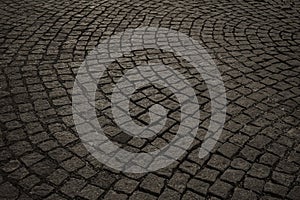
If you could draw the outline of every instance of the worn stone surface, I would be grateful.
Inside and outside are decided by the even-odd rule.
[[[76,199],[146,199],[281,199],[298,200],[300,192],[300,128],[300,106],[300,49],[300,2],[295,0],[284,1],[280,0],[249,1],[245,0],[201,0],[197,1],[187,0],[180,1],[174,0],[97,0],[93,1],[81,0],[68,1],[12,0],[2,0],[0,4],[0,144],[0,199],[40,199],[53,200]],[[145,174],[128,174],[115,171],[98,162],[83,146],[75,129],[72,116],[71,97],[73,84],[78,69],[88,53],[102,41],[115,33],[141,26],[149,26],[169,28],[180,31],[198,41],[203,45],[212,57],[222,75],[227,95],[227,117],[222,135],[212,153],[203,159],[198,159],[198,150],[208,127],[210,115],[210,100],[206,85],[201,77],[187,62],[175,54],[155,49],[143,49],[126,54],[110,66],[98,85],[99,98],[96,102],[100,124],[109,138],[121,146],[134,152],[147,151],[162,147],[172,139],[180,122],[180,108],[171,91],[153,86],[141,88],[132,95],[130,106],[131,115],[137,123],[146,124],[150,121],[147,111],[152,104],[157,103],[169,109],[169,118],[162,132],[152,139],[134,138],[124,133],[112,120],[109,98],[113,85],[126,70],[150,62],[160,62],[184,73],[195,90],[200,106],[200,122],[197,138],[186,154],[172,165],[156,172]]]

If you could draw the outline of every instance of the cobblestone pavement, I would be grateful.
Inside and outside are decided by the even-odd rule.
[[[299,108],[300,96],[300,5],[298,1],[260,0],[182,0],[105,0],[101,1],[79,0],[72,1],[64,0],[23,0],[0,0],[1,10],[0,50],[1,54],[0,77],[0,199],[119,199],[143,199],[147,200],[156,199],[300,199],[300,112]],[[195,90],[201,107],[201,118],[197,138],[187,153],[179,160],[168,167],[155,172],[142,174],[127,174],[110,169],[93,158],[82,144],[76,132],[72,118],[71,94],[76,72],[85,57],[99,42],[115,33],[142,26],[149,26],[169,28],[186,34],[201,43],[211,55],[221,72],[227,93],[228,104],[226,121],[222,135],[212,154],[202,159],[198,159],[198,151],[208,126],[210,115],[210,101],[206,86],[198,73],[191,69],[186,62],[172,53],[154,49],[148,49],[131,52],[113,63],[99,84],[99,93],[109,97],[114,81],[122,75],[123,71],[152,60],[158,61],[186,72],[190,82]],[[180,122],[178,115],[178,104],[168,89],[150,86],[138,90],[133,96],[130,107],[132,116],[136,123],[145,124],[150,121],[146,110],[156,102],[170,109],[167,125],[157,137],[146,139],[133,138],[123,133],[112,121],[109,100],[104,98],[97,98],[99,122],[109,137],[116,143],[133,152],[150,151],[166,144],[174,135]]]

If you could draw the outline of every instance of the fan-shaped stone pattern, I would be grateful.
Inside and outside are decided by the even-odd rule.
[[[90,1],[86,0],[66,1],[37,1],[11,1],[5,0],[0,3],[1,7],[0,54],[1,58],[0,89],[0,185],[0,199],[71,199],[75,198],[94,199],[203,199],[207,198],[238,199],[299,199],[299,156],[300,152],[299,139],[299,112],[300,34],[299,5],[298,1],[264,0],[266,1],[228,0],[212,0],[190,1],[160,0]],[[168,168],[148,174],[125,174],[114,171],[101,164],[90,155],[81,143],[74,128],[71,109],[71,94],[76,72],[87,53],[103,40],[118,32],[141,26],[150,26],[170,28],[181,32],[201,42],[211,55],[221,71],[227,92],[228,105],[227,120],[222,135],[215,150],[210,156],[203,159],[198,159],[198,150],[208,125],[210,116],[210,107],[208,91],[200,75],[191,69],[189,64],[174,54],[151,49],[128,53],[114,63],[100,82],[97,101],[99,121],[105,128],[107,135],[117,144],[133,152],[151,151],[168,143],[176,133],[180,121],[177,103],[168,90],[159,90],[153,86],[142,88],[133,95],[130,107],[132,116],[137,123],[147,124],[149,117],[146,110],[155,102],[170,108],[169,119],[166,127],[158,136],[147,140],[129,137],[112,122],[109,100],[109,94],[112,86],[119,78],[118,73],[147,62],[160,62],[171,66],[184,74],[196,91],[201,110],[201,121],[197,138],[187,154]]]

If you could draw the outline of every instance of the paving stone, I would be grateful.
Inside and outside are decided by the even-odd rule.
[[[263,196],[259,199],[268,200],[280,200],[281,198],[274,197],[270,195],[265,195]]]
[[[260,192],[262,191],[265,184],[265,182],[266,181],[255,178],[251,177],[246,177],[244,181],[244,184],[243,184],[245,188],[256,192]]]
[[[262,153],[254,148],[247,146],[241,150],[240,155],[247,160],[251,162],[252,162]]]
[[[197,173],[196,178],[198,178],[202,180],[210,182],[214,182],[217,178],[220,173],[219,171],[208,168],[204,168],[204,169]]]
[[[267,153],[263,154],[260,158],[260,163],[272,166],[279,160],[279,157],[269,153]]]
[[[0,185],[0,192],[1,190],[0,197],[3,199],[17,199],[19,192],[19,190],[10,183],[9,182],[5,182]]]
[[[190,177],[188,174],[177,172],[175,172],[174,175],[173,175],[168,183],[168,186],[172,188],[181,193],[185,190],[187,183]]]
[[[109,200],[113,200],[117,199],[120,200],[124,200],[128,198],[127,195],[123,194],[116,193],[115,191],[111,190],[104,196],[104,198],[102,199]]]
[[[14,154],[18,156],[22,155],[27,152],[32,151],[32,148],[29,142],[25,141],[20,141],[10,146],[10,148]]]
[[[87,185],[80,191],[78,195],[81,197],[92,200],[95,200],[99,198],[100,196],[100,195],[105,191],[101,189],[92,185],[89,184]]]
[[[47,133],[46,132],[43,132],[39,133],[29,136],[30,141],[35,144],[37,144],[41,142],[43,142],[49,139],[50,139]]]
[[[157,199],[156,197],[150,194],[144,193],[145,192],[135,191],[132,196],[130,196],[129,200],[138,200],[142,199],[149,200],[153,200]]]
[[[273,181],[279,183],[288,187],[292,183],[295,178],[295,176],[287,174],[274,171],[273,170],[272,176],[273,177],[271,177]]]
[[[68,158],[69,158],[73,155],[65,149],[61,148],[57,148],[53,150],[52,150],[48,153],[50,157],[58,161],[59,162],[60,162],[67,159]]]
[[[207,183],[203,181],[196,179],[192,179],[188,182],[187,187],[197,193],[204,195],[206,195],[209,187],[210,185]]]
[[[279,185],[271,182],[267,182],[264,187],[264,191],[270,193],[284,197],[287,193],[288,192],[288,188],[284,186]]]
[[[206,198],[203,196],[201,196],[191,191],[187,191],[183,196],[182,199],[185,200],[203,200]]]
[[[78,139],[76,138],[78,137],[74,137],[76,136],[69,132],[64,131],[66,132],[58,132],[54,134],[55,137],[58,141],[59,142],[63,145],[69,144],[70,143]]]
[[[286,151],[287,151],[287,147],[284,146],[277,143],[273,143],[269,146],[268,151],[280,157],[283,157]]]
[[[68,172],[62,169],[58,169],[56,170],[51,174],[47,177],[48,180],[56,185],[60,185],[68,176]]]
[[[48,151],[57,147],[58,147],[58,143],[56,141],[52,140],[48,140],[48,141],[43,142],[37,146],[39,147],[39,148],[44,151]]]
[[[146,177],[142,182],[140,186],[142,188],[151,192],[159,194],[161,191],[164,185],[164,179],[158,176],[153,174],[150,174],[146,176]]]
[[[20,180],[26,177],[29,173],[29,172],[25,167],[21,167],[19,168],[8,175],[8,179],[9,178],[17,180]]]
[[[234,191],[232,198],[234,200],[238,200],[242,199],[245,200],[243,199],[248,200],[253,200],[257,199],[257,195],[254,192],[247,190],[239,188],[236,188]]]
[[[238,158],[234,159],[231,163],[231,167],[238,169],[240,169],[244,171],[247,171],[251,166],[251,164],[247,161],[241,158]]]
[[[300,188],[300,186],[294,186],[290,192],[289,192],[287,196],[289,196],[287,197],[294,200],[295,199],[299,199],[300,197],[300,192],[299,194]]]
[[[222,174],[221,179],[222,180],[232,183],[236,184],[237,183],[242,179],[245,174],[245,172],[240,170],[228,169]]]
[[[161,200],[179,200],[180,198],[180,193],[177,192],[171,189],[167,188],[166,188],[159,197],[158,199]]]
[[[264,148],[267,144],[271,142],[271,139],[265,136],[261,135],[256,135],[258,136],[254,136],[256,137],[254,138],[248,143],[249,145],[258,149],[260,149]]]
[[[117,179],[115,175],[110,173],[106,171],[101,171],[101,172],[96,175],[96,176],[91,179],[91,183],[100,187],[104,189],[106,189],[110,187],[116,180]]]
[[[87,179],[95,175],[96,173],[96,171],[92,169],[92,168],[88,166],[84,166],[84,167],[78,170],[78,174],[82,176]]]
[[[29,197],[27,194],[23,193],[22,192],[18,198],[20,200],[31,200],[34,198]]]
[[[254,177],[261,178],[267,178],[269,175],[271,171],[269,167],[261,164],[254,163],[251,168],[248,172],[247,174],[248,174]]]
[[[187,173],[191,175],[195,175],[196,173],[199,168],[199,166],[197,164],[189,162],[190,161],[185,161],[178,167],[182,170],[186,173]]]
[[[51,174],[55,169],[56,168],[56,164],[49,160],[45,160],[41,161],[33,165],[31,168],[35,173],[39,175],[44,176]]]
[[[117,182],[116,183],[114,186],[115,190],[120,191],[125,193],[130,194],[136,189],[139,183],[139,182],[136,181],[131,179],[126,178],[122,178],[124,179],[121,179]]]
[[[12,160],[10,161],[0,168],[5,172],[12,172],[17,169],[21,166],[21,163],[17,160]]]
[[[275,170],[280,172],[289,173],[291,174],[294,173],[299,170],[299,167],[295,164],[290,162],[284,161],[286,160],[281,160],[281,162],[280,160],[276,166]]]
[[[78,195],[81,190],[86,184],[84,180],[76,179],[77,178],[72,178],[65,183],[64,184],[60,189],[61,192],[70,197],[73,198]]]
[[[287,160],[290,162],[293,162],[299,164],[300,162],[300,153],[294,151],[292,152],[291,152]]]
[[[33,175],[29,175],[31,176],[28,176],[20,181],[19,184],[24,188],[28,190],[32,188],[32,187],[40,182],[40,180],[37,176]]]
[[[22,157],[21,159],[25,164],[27,166],[31,166],[31,165],[36,163],[42,159],[44,158],[44,156],[38,153],[34,152],[29,154],[28,154]]]
[[[283,136],[281,136],[277,141],[278,143],[284,145],[288,147],[292,147],[293,143],[294,143],[293,140],[287,137]]]
[[[209,192],[214,195],[215,195],[224,199],[224,198],[228,197],[228,196],[230,192],[233,188],[233,186],[225,182],[218,180],[209,188]]]
[[[227,142],[223,144],[218,150],[220,153],[229,158],[230,158],[238,152],[239,148],[239,147],[231,143]]]
[[[66,198],[61,196],[62,195],[55,194],[51,194],[51,195],[43,199],[48,200],[66,200]]]
[[[76,154],[77,156],[82,157],[87,156],[89,154],[87,150],[83,145],[84,144],[79,144],[81,143],[77,144],[76,144],[70,148],[72,152]]]
[[[85,165],[85,164],[82,160],[77,157],[73,156],[73,157],[63,162],[62,162],[61,166],[66,170],[69,172],[73,172],[73,171],[77,170]]]
[[[221,170],[225,170],[230,164],[230,160],[222,156],[218,155],[213,155],[211,159],[208,161],[208,165],[216,169]]]
[[[47,184],[44,184],[43,182],[43,184],[36,186],[33,188],[32,189],[30,193],[41,197],[44,197],[51,193],[54,189],[53,187]]]

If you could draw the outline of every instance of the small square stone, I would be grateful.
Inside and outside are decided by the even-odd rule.
[[[242,179],[245,174],[245,172],[241,170],[229,169],[227,169],[223,174],[221,177],[221,181],[222,180],[236,184],[237,183]]]
[[[295,177],[295,176],[287,174],[274,171],[273,170],[272,177],[270,178],[276,182],[286,186],[289,187],[290,185],[293,181]]]
[[[75,178],[72,178],[65,183],[64,184],[61,188],[61,192],[70,197],[73,198],[78,195],[78,194],[81,190],[86,184],[87,183],[83,180]]]
[[[164,181],[166,180],[158,176],[153,174],[149,174],[142,182],[140,186],[142,188],[146,190],[148,190],[154,193],[159,194],[164,186]]]
[[[88,166],[84,166],[84,167],[78,170],[78,174],[82,176],[87,179],[95,175],[96,173],[96,171],[92,169],[92,168]]]
[[[208,165],[214,168],[219,170],[223,170],[227,168],[230,164],[230,160],[222,156],[218,155],[216,155],[214,154],[208,162]]]
[[[299,199],[300,199],[300,186],[294,186],[288,194],[287,196],[291,199],[296,199],[294,200]]]
[[[238,169],[240,169],[244,171],[247,171],[251,166],[251,164],[247,161],[241,158],[235,158],[231,163],[231,167]]]
[[[105,195],[103,199],[106,200],[124,200],[128,199],[128,196],[125,194],[121,194],[116,192],[112,190],[109,190],[106,195]]]
[[[71,133],[66,131],[61,131],[63,132],[58,132],[54,134],[55,138],[59,141],[58,142],[65,146],[66,145],[78,139],[75,135]]]
[[[139,182],[136,181],[128,178],[123,178],[121,179],[117,182],[116,183],[114,186],[114,187],[116,191],[120,191],[125,193],[130,194],[136,189],[139,183]]]
[[[132,196],[130,196],[129,200],[156,200],[158,199],[154,196],[150,194],[139,191],[135,191]]]
[[[182,200],[205,200],[205,197],[200,195],[188,190],[184,195],[183,194]]]
[[[103,192],[105,191],[95,186],[89,184],[87,185],[80,191],[78,195],[87,199],[91,200],[95,200],[99,198],[101,194],[105,193]]]
[[[53,150],[52,150],[48,153],[50,157],[58,161],[59,162],[60,162],[66,159],[71,157],[73,155],[70,152],[63,148],[57,148]]]
[[[62,169],[58,169],[56,170],[51,174],[47,177],[48,180],[56,185],[59,185],[69,176],[68,172]]]
[[[185,161],[178,167],[186,173],[190,174],[191,175],[195,175],[197,171],[200,167],[196,164],[188,161]]]
[[[238,152],[239,148],[239,147],[231,143],[227,142],[223,144],[218,150],[218,152],[219,152],[223,155],[229,158],[230,158]]]
[[[258,135],[256,136],[248,143],[249,145],[258,149],[260,149],[264,148],[267,144],[271,142],[271,139],[270,138],[263,135]]]
[[[250,170],[249,170],[247,174],[248,174],[254,177],[261,178],[267,178],[269,175],[271,170],[268,166],[256,163],[254,163]]]
[[[230,192],[233,188],[233,186],[229,184],[219,180],[218,180],[209,188],[209,192],[214,195],[215,195],[224,199],[227,198]]]
[[[266,192],[270,193],[284,197],[287,193],[289,189],[287,187],[277,184],[273,183],[269,181],[269,182],[266,183],[264,187],[264,192]]]
[[[116,180],[116,175],[111,172],[106,171],[102,171],[100,172],[94,177],[92,177],[91,182],[91,183],[100,187],[104,189],[108,189]]]
[[[231,199],[234,200],[255,200],[257,199],[257,195],[254,192],[247,190],[239,188],[236,188],[234,191],[233,195]]]
[[[250,177],[246,177],[244,181],[244,184],[243,184],[245,188],[256,192],[261,192],[263,189],[263,187],[265,183],[264,181],[259,179]]]
[[[251,147],[247,146],[245,147],[244,147],[240,153],[241,156],[245,159],[249,161],[254,162],[257,157],[261,154],[261,152]]]
[[[198,178],[202,180],[210,182],[214,182],[217,178],[217,177],[220,173],[219,171],[212,169],[205,167],[207,168],[202,169],[201,171],[197,173],[196,178]]]
[[[203,181],[196,179],[192,179],[188,182],[187,187],[197,193],[199,193],[205,195],[207,194],[208,189],[210,185],[207,183]]]
[[[37,176],[33,175],[29,175],[31,176],[28,176],[20,181],[19,184],[24,188],[28,190],[32,188],[35,185],[40,182],[40,180]]]
[[[265,153],[261,156],[259,160],[260,162],[260,163],[272,166],[278,161],[279,157],[267,152],[268,153]]]
[[[73,156],[73,157],[63,162],[61,165],[64,169],[70,172],[72,172],[84,166],[85,164],[82,160],[75,156]]]
[[[176,191],[168,188],[167,187],[159,197],[158,200],[180,200],[180,193],[179,193]]]
[[[185,189],[190,176],[187,174],[179,172],[175,172],[174,175],[173,175],[168,183],[168,187],[169,186],[177,191],[182,193]]]
[[[36,186],[32,189],[30,193],[36,195],[41,196],[39,197],[44,197],[51,193],[54,189],[53,187],[47,184],[43,183],[41,185],[37,186]]]

